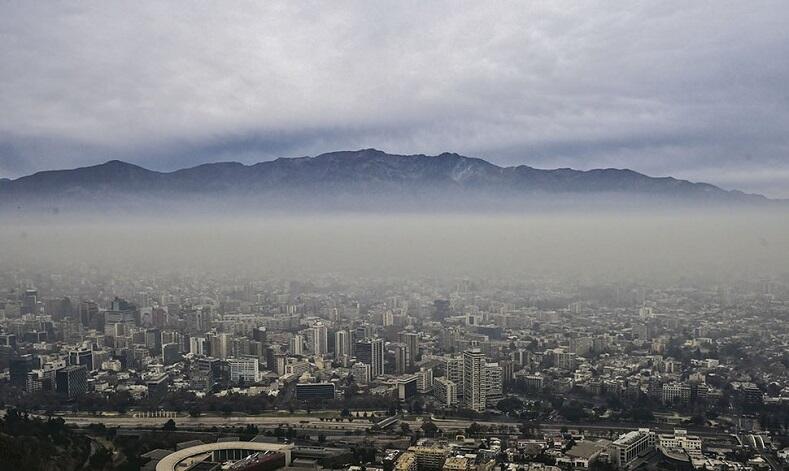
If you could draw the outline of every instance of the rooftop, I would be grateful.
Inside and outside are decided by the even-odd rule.
[[[567,455],[575,458],[590,459],[595,455],[602,451],[605,447],[604,445],[593,441],[582,440],[575,443],[575,445],[565,453]]]

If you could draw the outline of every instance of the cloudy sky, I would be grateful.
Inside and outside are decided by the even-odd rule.
[[[789,197],[789,6],[787,1],[631,1],[431,2],[67,2],[10,1],[0,5],[0,176],[14,177],[39,170],[92,164],[118,158],[163,171],[210,161],[235,160],[250,163],[285,156],[314,155],[331,150],[373,147],[394,153],[458,152],[508,165],[523,164],[546,168],[628,167],[651,175],[671,175],[779,197]]]

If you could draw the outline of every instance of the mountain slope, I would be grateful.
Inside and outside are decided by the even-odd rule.
[[[57,202],[62,205],[95,202],[106,204],[125,204],[131,201],[159,202],[220,200],[230,198],[237,202],[274,205],[295,202],[332,206],[368,204],[392,207],[409,204],[426,205],[453,202],[461,205],[482,201],[492,204],[505,201],[516,204],[561,198],[584,198],[609,196],[615,199],[629,200],[633,198],[710,203],[742,203],[757,204],[770,201],[761,196],[723,190],[710,184],[689,182],[668,177],[654,178],[630,170],[604,169],[581,171],[570,169],[543,170],[525,166],[501,167],[481,159],[446,153],[435,156],[417,155],[392,155],[373,149],[325,153],[316,157],[282,158],[247,166],[236,162],[211,163],[167,173],[148,170],[138,166],[118,161],[78,169],[41,172],[0,184],[0,204],[27,205],[37,201]]]

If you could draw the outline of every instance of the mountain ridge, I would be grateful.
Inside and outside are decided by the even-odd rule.
[[[496,197],[526,202],[539,197],[562,195],[626,195],[650,199],[759,204],[773,201],[761,195],[725,190],[708,183],[687,181],[670,177],[652,177],[630,169],[605,168],[585,170],[567,168],[539,169],[528,165],[500,166],[483,159],[447,152],[433,156],[422,154],[389,154],[376,149],[330,152],[311,157],[279,158],[247,165],[232,161],[213,162],[167,172],[151,170],[138,165],[118,160],[111,160],[101,164],[71,169],[43,171],[0,183],[0,206],[3,200],[19,204],[48,198],[64,201],[71,199],[122,200],[130,197],[150,199],[185,198],[198,195],[202,198],[228,196],[244,199],[264,199],[285,202],[291,198],[321,200],[365,198],[424,200],[426,204],[429,198],[471,201],[482,198],[495,202]]]

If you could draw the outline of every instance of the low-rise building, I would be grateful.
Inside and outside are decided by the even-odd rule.
[[[473,462],[469,458],[465,457],[456,456],[447,458],[443,466],[442,471],[470,471],[473,466]]]
[[[450,451],[445,447],[434,445],[421,445],[419,446],[411,446],[408,450],[416,455],[418,471],[441,471]]]
[[[573,445],[570,449],[566,451],[563,457],[557,459],[557,464],[567,464],[575,468],[581,468],[588,469],[592,463],[596,461],[601,453],[606,450],[607,441],[600,442],[584,440],[580,440]]]
[[[691,457],[698,457],[701,455],[702,445],[702,441],[700,437],[695,435],[688,435],[687,431],[682,429],[675,429],[673,434],[659,434],[657,443],[660,448],[667,450],[684,452]]]
[[[405,452],[400,455],[395,462],[394,471],[417,471],[418,468],[417,463],[417,459],[415,454],[411,452]]]
[[[322,399],[334,399],[336,394],[334,383],[303,383],[296,385],[296,400]]]

